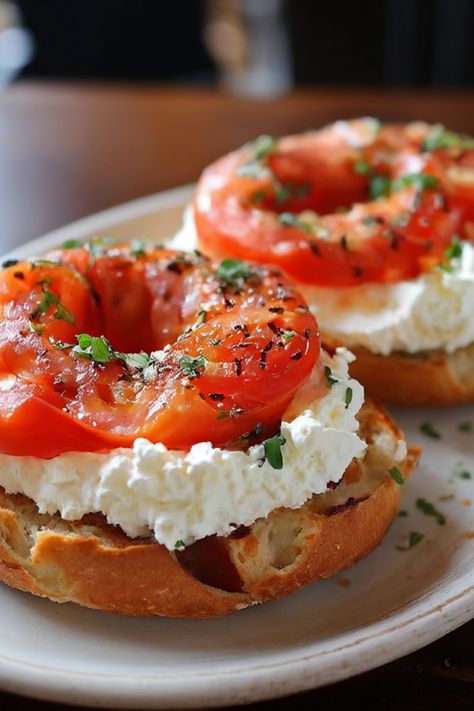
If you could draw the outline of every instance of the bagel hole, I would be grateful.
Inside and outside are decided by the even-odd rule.
[[[214,536],[210,536],[194,543],[181,551],[176,551],[176,557],[181,566],[197,580],[204,584],[230,593],[243,591],[243,583],[235,567],[229,558],[226,546],[220,539]]]

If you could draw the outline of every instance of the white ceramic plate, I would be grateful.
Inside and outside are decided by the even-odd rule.
[[[372,555],[339,577],[307,588],[284,600],[245,610],[229,618],[202,622],[158,619],[132,619],[91,611],[72,605],[58,605],[0,586],[0,685],[7,690],[57,701],[116,707],[179,708],[243,703],[297,692],[351,676],[418,649],[472,618],[474,605],[474,505],[474,434],[457,430],[460,422],[474,421],[474,406],[457,409],[402,411],[396,413],[409,438],[427,447],[420,468],[402,490],[402,506],[409,514],[396,520],[382,545]],[[98,233],[120,238],[147,236],[158,240],[169,236],[179,225],[183,207],[189,199],[192,188],[183,188],[129,203],[72,224],[10,253],[8,257],[32,256],[67,239],[89,237]],[[447,516],[447,525],[439,525],[435,519],[418,511],[415,504],[417,497],[425,497]],[[406,553],[396,549],[412,531],[424,532],[425,538]],[[428,420],[443,436],[435,441],[420,433],[419,424]],[[473,472],[471,479],[459,477],[459,471]]]

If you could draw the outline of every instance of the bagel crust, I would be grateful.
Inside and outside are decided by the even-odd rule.
[[[394,452],[402,435],[387,413],[376,403],[368,401],[360,412],[361,434],[369,445],[363,462],[353,461],[340,484],[323,494],[315,495],[299,509],[279,509],[248,527],[241,527],[228,537],[211,536],[180,551],[171,552],[151,539],[130,539],[117,527],[108,525],[101,514],[89,515],[76,522],[65,521],[58,516],[39,514],[34,502],[20,495],[8,495],[0,488],[0,580],[9,586],[60,602],[71,601],[87,607],[128,615],[180,617],[202,619],[222,616],[259,602],[282,597],[307,584],[330,577],[367,555],[379,544],[398,510],[400,490],[387,471],[395,463]],[[405,479],[417,463],[420,451],[412,448],[399,467]]]
[[[350,364],[350,375],[364,385],[367,394],[388,404],[406,406],[439,406],[465,404],[474,402],[474,343],[449,353],[440,350],[426,351],[414,354],[398,351],[386,356],[375,354],[364,348],[350,347],[351,352],[356,356],[356,360]],[[345,345],[324,334],[322,338],[325,348],[331,352],[338,346]]]

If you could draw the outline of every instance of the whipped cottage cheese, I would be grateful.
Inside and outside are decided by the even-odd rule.
[[[63,519],[75,520],[90,512],[102,512],[110,523],[118,525],[131,537],[154,535],[157,541],[172,549],[212,534],[227,535],[238,525],[248,525],[280,506],[298,508],[312,495],[326,491],[329,481],[338,482],[352,459],[363,455],[366,445],[357,435],[358,423],[356,416],[363,403],[363,387],[347,375],[351,354],[343,348],[332,358],[322,352],[323,365],[329,366],[337,382],[321,397],[315,397],[321,371],[317,368],[299,391],[283,417],[281,432],[286,441],[282,447],[283,469],[274,469],[264,458],[264,448],[261,444],[253,446],[246,452],[219,449],[206,442],[197,443],[187,452],[169,450],[162,444],[153,444],[144,439],[136,439],[133,448],[113,450],[109,453],[65,453],[47,461],[33,457],[0,455],[0,483],[8,493],[22,493],[35,501],[41,513],[60,513]],[[344,397],[348,388],[352,389],[352,400],[347,406]]]
[[[300,287],[323,332],[329,334],[349,347],[362,346],[374,353],[385,355],[398,350],[410,353],[439,349],[451,353],[474,342],[474,246],[464,242],[462,256],[452,261],[452,271],[447,272],[437,268],[414,279],[393,284],[364,284],[358,287],[333,289],[327,288]]]
[[[386,355],[398,350],[411,353],[437,349],[450,353],[474,342],[474,247],[465,241],[461,257],[451,261],[452,271],[448,272],[437,268],[414,279],[391,284],[368,284],[347,288],[318,288],[299,283],[298,287],[317,319],[322,333],[334,338],[348,347],[364,347],[374,353]],[[174,239],[173,244],[179,248],[190,249],[197,245],[197,238],[192,211],[189,207],[184,214],[183,226]]]

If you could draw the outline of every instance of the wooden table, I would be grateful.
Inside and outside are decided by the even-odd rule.
[[[373,115],[390,120],[423,119],[442,122],[454,129],[474,132],[474,92],[393,91],[374,89],[330,89],[299,91],[282,99],[264,103],[246,101],[223,95],[215,90],[129,85],[18,83],[0,97],[0,253],[74,219],[130,199],[195,180],[202,168],[213,158],[261,133],[282,134],[321,125],[334,119],[360,115]],[[313,707],[328,703],[338,710],[345,703],[358,707],[393,709],[472,709],[474,705],[474,621],[421,651],[366,674],[332,686],[289,699],[259,704],[253,708]],[[51,705],[0,693],[1,711],[48,709]]]

